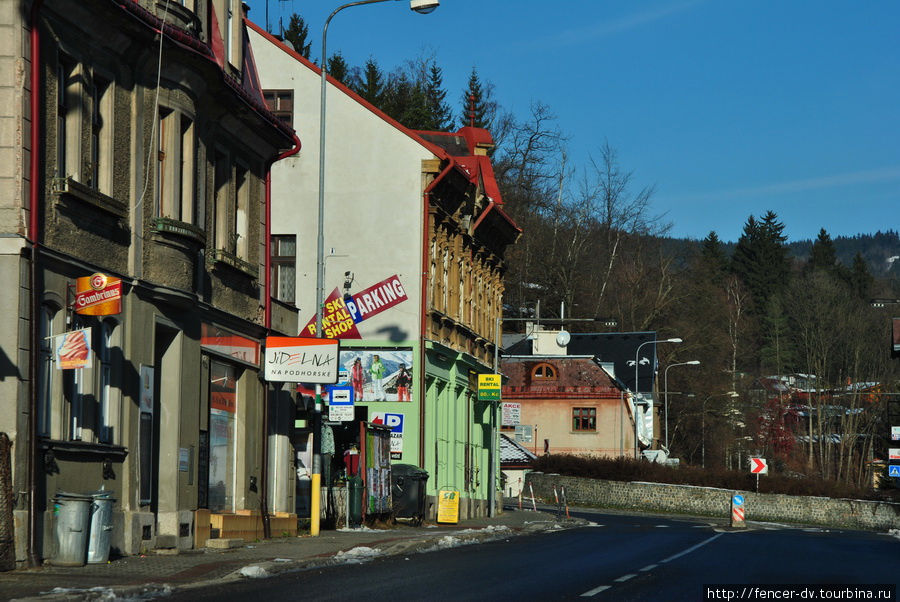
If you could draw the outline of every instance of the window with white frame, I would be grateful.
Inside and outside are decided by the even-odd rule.
[[[226,154],[218,151],[215,158],[214,173],[214,216],[215,248],[230,251],[231,247],[229,227],[229,184],[231,172],[231,165]]]
[[[230,250],[238,257],[245,260],[249,260],[249,238],[250,186],[248,170],[239,165],[235,170],[235,181],[233,186],[235,195],[234,205],[235,209],[235,218],[233,227],[234,239],[234,248]]]
[[[55,365],[54,367],[53,337],[55,333],[54,322],[58,309],[48,305],[43,305],[40,312],[40,371],[38,383],[37,429],[40,436],[49,437],[51,433],[51,418]]]
[[[116,321],[108,319],[100,322],[99,339],[97,343],[98,383],[97,395],[99,403],[99,414],[96,425],[97,440],[103,443],[115,443],[119,436],[114,425],[118,422],[120,407],[120,391],[113,379],[118,372],[115,368],[119,346],[119,333]]]
[[[81,69],[75,60],[65,55],[59,54],[57,64],[57,157],[56,176],[62,178],[71,176],[80,181],[80,162],[81,158],[80,141],[81,129],[80,125],[81,93]]]
[[[294,303],[296,287],[296,235],[273,235],[271,248],[272,256],[271,260],[272,276],[272,289],[275,298],[286,303]]]

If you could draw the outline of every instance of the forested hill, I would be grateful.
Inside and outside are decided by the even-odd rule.
[[[861,234],[850,237],[836,236],[832,241],[838,261],[846,267],[852,266],[854,258],[858,252],[862,255],[871,274],[877,278],[900,278],[900,234],[894,230],[879,231],[874,234]],[[684,257],[699,249],[700,241],[684,239],[667,239],[665,246],[675,257]],[[804,262],[809,258],[814,240],[804,240],[792,241],[788,240],[786,244],[790,256],[799,262]],[[726,255],[731,256],[736,246],[736,242],[722,242],[721,246]]]

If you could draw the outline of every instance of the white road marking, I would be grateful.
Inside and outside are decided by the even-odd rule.
[[[660,563],[667,563],[688,554],[722,536],[725,533],[719,533],[685,550],[660,561]]]
[[[628,574],[613,580],[616,582],[624,582],[633,578],[637,576],[636,574]]]
[[[611,586],[607,585],[603,585],[588,591],[582,594],[581,597],[591,597],[597,594],[610,588]]]
[[[657,564],[651,564],[640,569],[641,572],[646,572],[650,571],[658,566]]]
[[[670,526],[668,525],[656,525],[656,528],[667,528]]]

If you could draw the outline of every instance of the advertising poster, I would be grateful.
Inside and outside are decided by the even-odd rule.
[[[65,333],[54,338],[55,360],[57,368],[63,370],[84,368],[90,366],[91,358],[91,336],[89,327]]]
[[[365,458],[366,468],[366,514],[383,514],[392,511],[392,503],[390,481],[391,470],[390,449],[390,432],[384,429],[367,429],[365,434],[366,442]]]
[[[521,407],[521,403],[505,402],[502,405],[502,426],[516,426],[520,424]]]
[[[354,403],[383,401],[408,402],[412,400],[414,380],[412,370],[413,353],[411,349],[351,349],[345,348],[340,351],[340,373],[348,380],[339,384],[349,385],[353,390]]]
[[[399,413],[388,413],[376,412],[372,414],[371,423],[391,427],[390,440],[390,455],[392,460],[402,460],[404,420],[404,415]]]

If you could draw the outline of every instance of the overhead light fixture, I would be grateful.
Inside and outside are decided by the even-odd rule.
[[[439,5],[439,0],[410,0],[410,9],[421,14],[427,14],[433,12]]]

